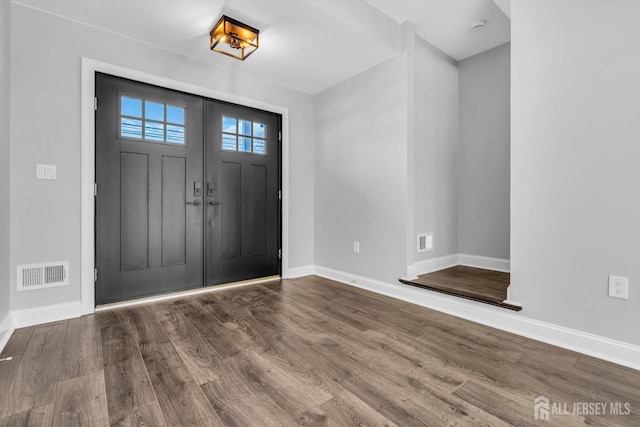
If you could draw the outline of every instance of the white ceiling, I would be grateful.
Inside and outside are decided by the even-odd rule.
[[[365,0],[398,22],[411,21],[416,25],[416,33],[458,61],[503,44],[510,41],[510,21],[493,0]],[[486,22],[485,28],[479,31],[470,31],[471,24],[482,20]],[[495,0],[504,4],[506,0]]]
[[[190,57],[228,68],[307,93],[314,94],[392,57],[400,52],[400,23],[407,20],[416,24],[416,33],[458,60],[510,41],[509,19],[490,0],[188,0],[13,0],[18,4],[48,12],[116,33]],[[222,13],[260,29],[260,48],[244,62],[209,51],[208,32]],[[470,32],[469,25],[480,19],[487,20],[487,28],[478,32]]]

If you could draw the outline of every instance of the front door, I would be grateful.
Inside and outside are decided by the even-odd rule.
[[[96,303],[100,304],[280,274],[279,248],[280,244],[280,116],[105,75],[96,74],[97,111],[96,116],[96,268]]]
[[[203,109],[204,101],[200,98],[104,75],[97,74],[96,79],[96,93],[99,103],[96,119],[96,180],[97,184],[96,211],[96,264],[98,273],[95,299],[102,304],[139,297],[188,289],[202,286],[203,250],[203,196],[202,191],[203,163]]]
[[[212,285],[280,274],[280,199],[279,195],[280,181],[279,163],[280,155],[280,117],[273,114],[214,101],[207,101],[206,106],[206,210],[207,231],[206,244],[207,251],[206,284]]]

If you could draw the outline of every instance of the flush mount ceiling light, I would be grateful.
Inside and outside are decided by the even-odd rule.
[[[236,20],[223,15],[212,29],[210,33],[210,46],[211,50],[222,53],[240,60],[244,60],[258,48],[259,36],[259,30],[249,26]]]

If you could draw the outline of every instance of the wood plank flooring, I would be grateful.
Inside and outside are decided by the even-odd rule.
[[[400,279],[400,282],[410,285],[463,298],[498,306],[520,312],[521,307],[503,303],[507,298],[507,289],[510,283],[510,274],[501,272],[464,266],[457,266],[422,275],[413,280]]]
[[[17,330],[0,356],[13,358],[0,364],[0,426],[434,426],[579,425],[640,426],[640,371],[629,369],[325,279],[310,277],[230,289],[123,309],[116,309],[77,319]],[[620,403],[624,415],[573,413],[573,404]],[[534,398],[544,396],[569,414],[552,413],[548,422],[534,420]]]

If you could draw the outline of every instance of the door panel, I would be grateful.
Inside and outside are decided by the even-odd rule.
[[[144,154],[122,152],[120,156],[120,182],[127,185],[121,185],[120,194],[120,204],[121,208],[120,217],[120,243],[121,265],[122,271],[145,269],[149,267],[149,242],[148,229],[149,211],[148,207],[149,193],[148,175],[149,175],[148,155]]]
[[[186,218],[186,188],[188,184],[186,180],[186,159],[181,157],[162,156],[162,163],[162,266],[186,265],[186,245],[187,241]]]
[[[207,185],[207,203],[205,215],[207,223],[206,250],[206,285],[212,285],[280,274],[280,201],[279,197],[280,179],[280,146],[279,139],[280,123],[279,116],[269,113],[217,102],[206,101],[205,162]]]
[[[99,108],[96,114],[96,181],[99,189],[96,199],[96,264],[98,271],[98,280],[96,284],[96,302],[100,304],[203,286],[203,197],[194,195],[195,183],[201,183],[203,174],[203,126],[204,102],[201,98],[105,75],[96,74],[96,93],[99,100]]]
[[[220,200],[223,201],[221,208],[222,214],[220,220],[222,226],[222,259],[228,259],[237,258],[241,256],[241,235],[240,231],[241,223],[241,171],[242,167],[241,163],[222,162],[221,181],[222,186]],[[214,218],[219,210],[212,205]]]
[[[248,254],[252,256],[263,256],[267,254],[267,246],[268,242],[267,235],[267,220],[268,214],[267,210],[268,186],[268,168],[264,165],[252,165],[249,165],[248,185],[249,197],[248,215],[249,214],[247,237]]]

